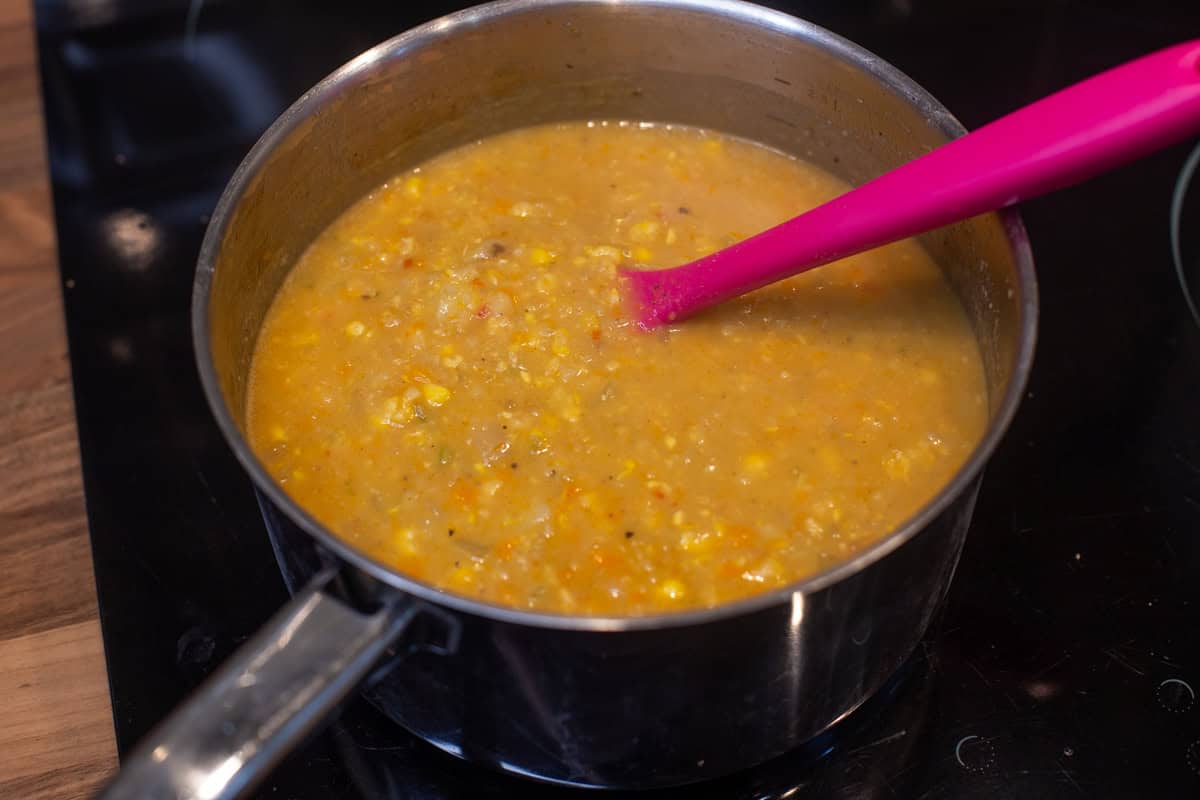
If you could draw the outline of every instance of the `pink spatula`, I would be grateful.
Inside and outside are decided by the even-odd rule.
[[[648,328],[679,319],[726,300],[829,262],[1070,185],[1166,146],[1200,130],[1200,39],[1135,60],[1051,95],[895,169],[819,207],[742,242],[685,265],[665,270],[624,271],[626,296],[632,300],[639,323]]]

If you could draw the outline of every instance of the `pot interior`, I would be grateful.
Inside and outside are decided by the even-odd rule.
[[[246,381],[257,334],[268,307],[291,266],[326,225],[373,186],[439,152],[505,130],[551,121],[606,118],[698,125],[753,140],[810,161],[855,185],[933,149],[962,131],[949,114],[888,65],[815,26],[755,6],[721,2],[532,2],[521,0],[472,9],[416,29],[367,52],[306,94],[261,140],[227,189],[206,239],[197,280],[197,311],[207,315],[208,336],[198,321],[202,372],[207,345],[225,406],[237,428],[244,428]],[[1015,215],[988,214],[925,235],[923,243],[947,274],[968,313],[982,354],[990,397],[992,440],[1015,404],[1010,386],[1031,351],[1035,287],[1024,237]]]

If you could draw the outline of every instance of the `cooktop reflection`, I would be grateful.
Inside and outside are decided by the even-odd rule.
[[[1053,798],[1195,797],[1200,794],[1200,420],[1200,327],[1191,319],[1172,264],[1170,199],[1193,142],[1023,208],[1039,267],[1043,312],[1037,364],[1021,413],[989,469],[960,567],[943,613],[900,675],[878,697],[826,736],[754,770],[706,785],[640,797]],[[232,170],[265,126],[308,86],[354,55],[392,34],[457,7],[452,3],[117,0],[84,3],[37,0],[36,9],[60,255],[91,534],[119,747],[124,752],[282,603],[286,597],[250,487],[211,421],[194,372],[188,316],[192,270],[208,215]],[[912,75],[972,127],[1112,64],[1200,34],[1200,8],[1167,2],[1142,3],[1135,12],[1105,0],[856,0],[773,4],[859,42]],[[419,798],[572,796],[465,764],[392,727],[364,702],[356,700],[333,726],[287,759],[256,793],[270,798]],[[1184,272],[1200,283],[1200,196],[1181,205]]]

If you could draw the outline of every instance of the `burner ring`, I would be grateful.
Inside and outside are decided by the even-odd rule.
[[[1181,236],[1183,212],[1191,182],[1200,164],[1200,144],[1197,144],[1186,160],[1177,178],[1173,193],[1170,212],[1170,235],[1172,255],[1177,277],[1193,320],[1200,326],[1200,300],[1193,292],[1200,288],[1189,285],[1188,274],[1184,264]],[[1200,278],[1200,262],[1196,263],[1195,277]]]

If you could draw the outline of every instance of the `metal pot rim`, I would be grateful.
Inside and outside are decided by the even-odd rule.
[[[192,328],[195,356],[204,393],[222,434],[255,485],[309,535],[350,564],[399,591],[460,612],[507,623],[541,628],[587,631],[650,630],[703,624],[791,602],[794,596],[814,593],[857,573],[887,556],[923,530],[979,475],[1010,424],[1024,392],[1034,357],[1038,306],[1036,279],[1029,241],[1019,214],[1011,209],[999,212],[1016,264],[1020,319],[1018,345],[1007,389],[985,435],[964,464],[934,498],[900,526],[851,559],[786,586],[715,607],[640,616],[615,617],[560,614],[528,611],[484,602],[448,592],[395,572],[337,537],[290,498],[253,453],[226,404],[212,358],[209,336],[209,299],[217,256],[228,224],[246,188],[274,150],[296,127],[377,61],[398,58],[428,42],[444,39],[496,18],[557,6],[610,5],[609,0],[501,0],[436,19],[386,40],[343,65],[301,96],[271,125],[239,165],[216,206],[201,247],[193,289]],[[865,49],[813,23],[739,0],[623,0],[631,5],[670,7],[705,12],[778,31],[814,43],[830,54],[861,68],[894,93],[901,96],[951,139],[965,134],[965,128],[948,110],[905,74]]]

